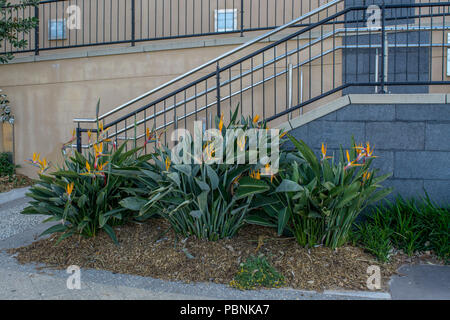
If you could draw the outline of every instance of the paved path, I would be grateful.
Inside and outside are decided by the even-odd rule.
[[[424,299],[429,300],[450,300],[450,266],[419,265],[411,266],[408,265],[400,267],[399,271],[399,275],[392,278],[390,286],[392,298],[397,299],[420,300]]]
[[[41,269],[39,265],[19,265],[12,256],[5,253],[4,249],[20,247],[32,243],[41,232],[46,229],[49,225],[36,225],[25,231],[28,222],[24,220],[25,226],[20,226],[14,235],[0,241],[0,299],[80,299],[84,300],[99,299],[137,299],[154,300],[163,299],[186,300],[229,299],[237,300],[241,299],[252,300],[319,300],[330,299],[334,300],[343,299],[387,299],[391,296],[387,293],[329,292],[321,293],[288,289],[281,289],[250,291],[239,291],[223,285],[202,283],[198,284],[187,284],[137,276],[117,274],[101,270],[81,270],[81,290],[68,290],[66,283],[69,276],[64,270]],[[450,291],[448,286],[450,271],[449,267],[440,267],[437,274],[433,266],[424,269],[413,267],[402,272],[408,276],[392,280],[392,288],[393,298],[448,298]],[[19,199],[0,208],[0,226],[2,222],[2,208],[7,208],[8,212],[14,212],[18,215],[24,203]],[[437,275],[432,277],[426,277],[431,274]],[[427,294],[422,294],[425,287]],[[433,286],[429,281],[436,282]],[[439,286],[444,282],[448,284]]]

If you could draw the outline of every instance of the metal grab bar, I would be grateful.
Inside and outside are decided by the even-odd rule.
[[[141,95],[125,103],[102,115],[97,118],[101,120],[120,111],[125,108],[157,92],[201,70],[218,62],[223,59],[243,50],[244,49],[267,38],[308,18],[318,13],[344,1],[342,0],[333,0],[319,7],[286,24],[268,32],[245,43],[236,48],[229,51],[207,62],[202,65],[191,70]],[[94,123],[98,120],[95,118],[84,119],[82,118],[77,118],[72,121],[79,123]]]

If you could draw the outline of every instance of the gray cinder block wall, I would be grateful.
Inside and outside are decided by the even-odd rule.
[[[375,154],[379,157],[373,161],[373,166],[380,169],[380,173],[393,173],[393,177],[384,184],[394,188],[394,193],[390,196],[391,200],[395,195],[401,195],[406,198],[422,196],[425,189],[432,199],[442,205],[450,204],[450,104],[351,104],[344,107],[290,131],[293,136],[304,141],[318,152],[322,142],[328,144],[329,153],[334,153],[337,157],[340,144],[345,148],[351,148],[351,136],[355,137],[356,142],[370,142],[375,148]]]

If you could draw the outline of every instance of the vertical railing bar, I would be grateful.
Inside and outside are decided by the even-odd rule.
[[[243,33],[244,27],[244,0],[241,0],[241,6],[240,25],[241,30],[240,35],[242,38],[244,35],[244,31]],[[250,13],[251,15],[251,12]]]
[[[253,87],[254,81],[254,59],[252,56],[251,61],[251,95],[251,102],[252,118],[254,114],[254,85]]]
[[[445,72],[444,73],[445,59],[444,57],[445,53],[444,47],[445,45],[445,28],[442,28],[442,55],[441,53],[442,59],[442,65],[441,72],[442,72],[441,76],[441,80],[443,81]],[[445,26],[445,8],[443,8],[442,22],[442,26]],[[439,9],[439,13],[440,11],[440,7],[438,7]]]
[[[229,70],[229,93],[230,97],[229,99],[230,107],[230,111],[233,108],[232,103],[232,75],[231,68],[227,69]]]
[[[206,130],[210,129],[209,128],[208,121],[208,79],[205,79],[205,103],[206,109],[205,107],[206,117]]]
[[[198,102],[197,98],[198,100],[197,93],[197,84],[195,84],[194,87],[194,91],[195,99],[194,101],[195,105],[194,107],[195,121],[199,120],[198,119]],[[185,117],[186,119],[186,115],[185,113]]]
[[[187,112],[187,90],[184,90],[184,113],[186,116]],[[187,128],[187,117],[184,117],[185,124],[185,128]]]
[[[173,119],[174,123],[174,130],[178,129],[178,125],[177,110],[176,97],[176,93],[174,96],[174,121]]]
[[[162,3],[162,13],[161,17],[162,25],[162,37],[164,37],[165,33],[165,1],[167,0],[163,0]]]
[[[164,129],[167,125],[167,121],[166,114],[167,114],[166,109],[166,100],[164,100],[163,106],[164,114],[163,112],[164,125]],[[167,146],[167,131],[164,132],[165,139],[165,143]]]
[[[96,0],[96,19],[95,17],[96,23],[96,43],[98,43],[98,19],[99,21],[98,16],[99,16],[98,13],[98,0]]]
[[[276,49],[278,47],[274,46],[274,54],[273,52],[274,60],[274,64],[273,62],[274,68],[274,107],[275,113],[276,115],[276,111],[277,107],[276,108],[277,102],[277,74],[276,67],[277,61],[276,56],[277,58]]]
[[[131,46],[135,46],[135,34],[136,28],[135,23],[136,25],[135,16],[135,0],[131,0]]]
[[[125,143],[125,151],[128,151],[128,138],[127,119],[125,119],[124,122],[124,127]]]
[[[321,45],[321,57],[320,55],[321,63],[321,94],[323,94],[323,86],[324,88],[323,81],[323,73],[324,75],[323,68],[323,45],[324,41],[323,39],[320,41]],[[323,33],[323,25],[321,25],[321,36]]]
[[[147,122],[146,111],[148,110],[144,109],[144,135],[145,139],[144,146],[144,153],[147,154],[147,144],[149,136],[148,138],[147,134]]]
[[[77,123],[76,134],[76,142],[77,152],[81,153],[82,151],[82,138],[81,133],[80,122]]]
[[[39,54],[39,46],[40,28],[39,11],[39,6],[38,4],[35,8],[35,16],[38,20],[38,22],[36,26],[34,36],[35,34],[35,55],[38,56]]]
[[[242,117],[243,107],[243,94],[242,90],[243,86],[243,78],[242,74],[243,70],[242,65],[242,61],[240,64],[240,107],[241,115]]]
[[[221,115],[221,107],[220,102],[221,104],[220,89],[220,71],[219,62],[217,62],[216,67],[216,80],[217,104],[217,116],[220,117]]]
[[[381,12],[382,17],[381,18],[382,22],[381,37],[381,53],[382,57],[381,62],[381,69],[380,89],[379,93],[385,93],[385,6],[383,2]],[[406,76],[408,77],[407,73],[406,71]],[[407,43],[408,45],[408,40]]]
[[[262,66],[263,64],[262,73],[262,77],[263,81],[265,78],[265,53],[263,50],[262,55]],[[265,119],[265,81],[264,81],[263,82],[263,99],[262,97],[263,105],[263,119]]]

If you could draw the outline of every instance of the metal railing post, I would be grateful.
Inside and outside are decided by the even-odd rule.
[[[35,8],[35,17],[38,21],[38,22],[35,28],[35,55],[39,55],[39,33],[40,35],[39,28],[39,3]]]
[[[240,31],[240,36],[242,37],[244,36],[243,32],[244,28],[244,0],[241,0],[241,15],[240,20],[241,18]],[[251,12],[250,13],[251,15]]]
[[[216,84],[217,102],[217,113],[218,117],[221,117],[221,105],[220,86],[220,71],[219,62],[217,62],[216,67]]]
[[[77,152],[81,153],[82,151],[82,141],[81,130],[79,126],[76,129],[76,144]]]
[[[130,0],[132,1],[131,4],[131,45],[134,46],[135,46],[135,32],[136,28],[135,23],[136,25],[135,16],[135,0]]]
[[[386,55],[385,46],[385,7],[384,0],[381,9],[381,16],[382,14],[381,21],[382,25],[381,26],[381,54],[382,56],[381,63],[380,84],[380,88],[379,93],[384,94],[382,93],[386,93],[385,88],[385,59]]]

